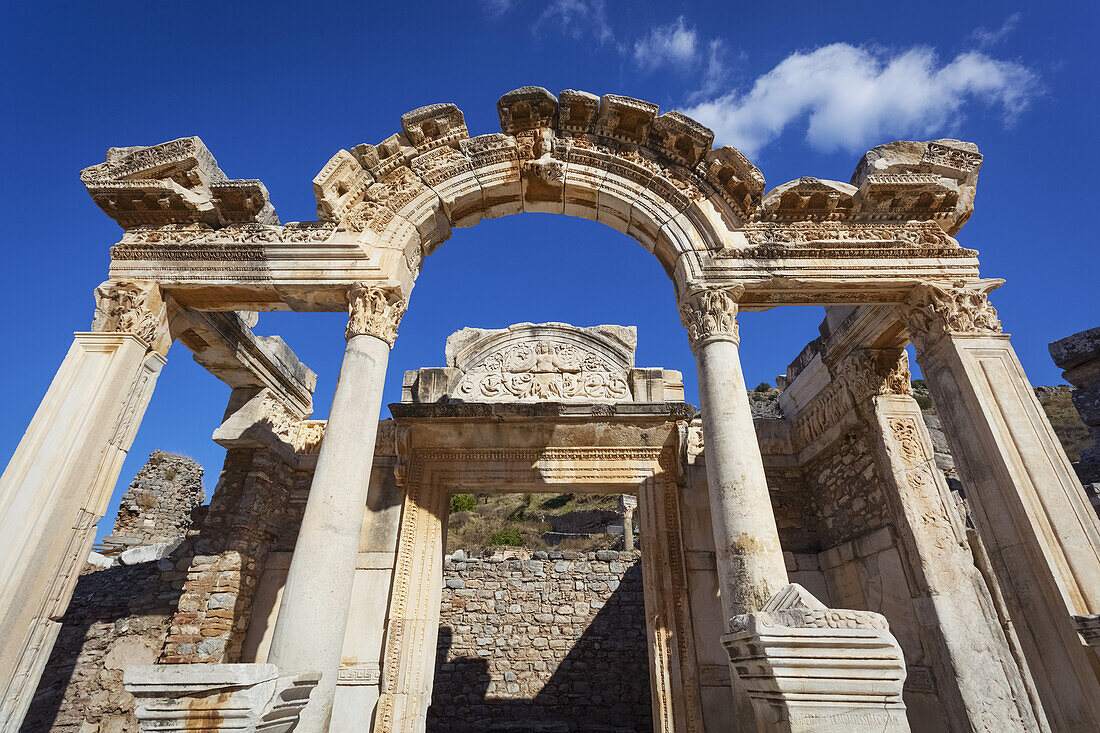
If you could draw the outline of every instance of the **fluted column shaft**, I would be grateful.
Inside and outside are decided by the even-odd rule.
[[[297,730],[303,733],[321,733],[327,730],[335,692],[368,491],[388,357],[405,304],[394,289],[358,286],[349,289],[349,320],[346,351],[286,583],[268,657],[284,674],[310,671],[321,672],[321,679],[302,715]]]
[[[734,616],[759,610],[788,581],[777,529],[739,358],[739,338],[736,320],[737,301],[742,289],[738,287],[719,290],[711,289],[691,293],[681,300],[680,311],[697,364],[706,464],[719,583],[724,615],[727,621]]]

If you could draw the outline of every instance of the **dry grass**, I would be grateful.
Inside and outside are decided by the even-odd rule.
[[[524,547],[537,550],[550,548],[546,533],[551,533],[556,523],[576,521],[582,525],[586,523],[601,529],[608,522],[599,520],[605,512],[618,512],[618,497],[613,495],[575,494],[539,494],[496,493],[476,495],[476,504],[472,510],[452,512],[448,520],[447,539],[447,551],[458,549],[476,550],[485,547],[491,537],[512,528],[519,533]],[[611,547],[620,538],[597,531],[593,531],[582,536],[572,536],[554,544],[557,549],[571,549],[581,551]],[[553,537],[560,537],[560,533],[553,533]]]

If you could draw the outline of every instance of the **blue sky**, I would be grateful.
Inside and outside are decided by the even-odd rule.
[[[1034,384],[1061,380],[1045,349],[1048,341],[1100,323],[1092,177],[1099,164],[1092,128],[1098,112],[1095,52],[1097,9],[1091,2],[1035,6],[1005,3],[773,3],[616,3],[587,0],[431,2],[412,3],[6,3],[0,12],[3,160],[4,268],[0,271],[8,308],[0,379],[8,388],[6,416],[0,427],[0,457],[9,458],[70,344],[72,332],[90,325],[94,287],[106,277],[109,247],[122,231],[91,203],[77,177],[78,169],[102,161],[107,147],[151,144],[187,135],[201,135],[230,177],[263,179],[282,221],[315,219],[310,180],[337,149],[379,141],[398,130],[401,113],[432,102],[453,101],[463,110],[472,135],[499,130],[494,101],[507,90],[526,85],[631,95],[692,114],[751,155],[771,187],[804,174],[847,181],[864,149],[889,140],[955,136],[977,142],[985,156],[974,217],[958,238],[981,253],[984,275],[1008,279],[993,299]],[[684,370],[689,400],[696,401],[694,364],[675,311],[671,286],[653,258],[625,236],[587,220],[524,214],[462,230],[427,260],[391,359],[385,401],[398,401],[403,370],[443,364],[443,340],[462,325],[497,327],[520,321],[636,324],[639,328],[638,364]],[[122,475],[117,497],[155,447],[185,453],[204,464],[208,491],[215,485],[224,452],[210,440],[228,399],[228,388],[194,364],[184,347],[175,345]],[[743,363],[749,385],[772,380],[817,332],[821,308],[792,308],[741,317]],[[343,348],[344,316],[337,314],[264,314],[257,331],[280,334],[319,375],[315,415],[326,416]]]

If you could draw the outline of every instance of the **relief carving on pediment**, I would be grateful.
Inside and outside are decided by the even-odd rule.
[[[537,340],[511,345],[491,353],[479,364],[469,369],[459,384],[456,394],[462,400],[519,401],[536,401],[541,400],[616,401],[629,400],[631,396],[625,373],[617,369],[595,353],[586,353],[573,344]]]

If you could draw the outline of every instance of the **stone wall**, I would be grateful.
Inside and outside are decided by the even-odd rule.
[[[599,551],[594,553],[499,551],[468,557],[462,550],[447,556],[434,689],[428,731],[648,731],[652,729],[647,646],[641,568],[638,552]]]
[[[88,566],[78,582],[71,602],[61,622],[62,627],[20,733],[136,733],[139,729],[133,711],[135,698],[122,687],[123,670],[131,666],[153,664],[159,654],[179,591],[178,586],[162,576],[162,569],[171,567],[173,560],[166,559],[129,566],[119,565],[104,569]]]
[[[1073,403],[1089,431],[1092,444],[1081,451],[1080,460],[1075,467],[1090,496],[1093,505],[1100,511],[1100,326],[1074,334],[1049,344],[1049,350],[1055,363],[1064,370],[1063,377],[1075,387],[1072,396]]]
[[[805,471],[809,487],[814,497],[822,550],[851,540],[884,526],[890,522],[886,509],[886,501],[876,467],[867,431],[863,430],[846,436],[827,448],[810,462]]]
[[[112,532],[103,542],[103,553],[109,556],[118,554],[130,547],[153,544],[175,539],[183,535],[192,524],[194,509],[205,502],[205,494],[202,482],[203,468],[192,459],[155,449],[121,498],[119,510]]]

